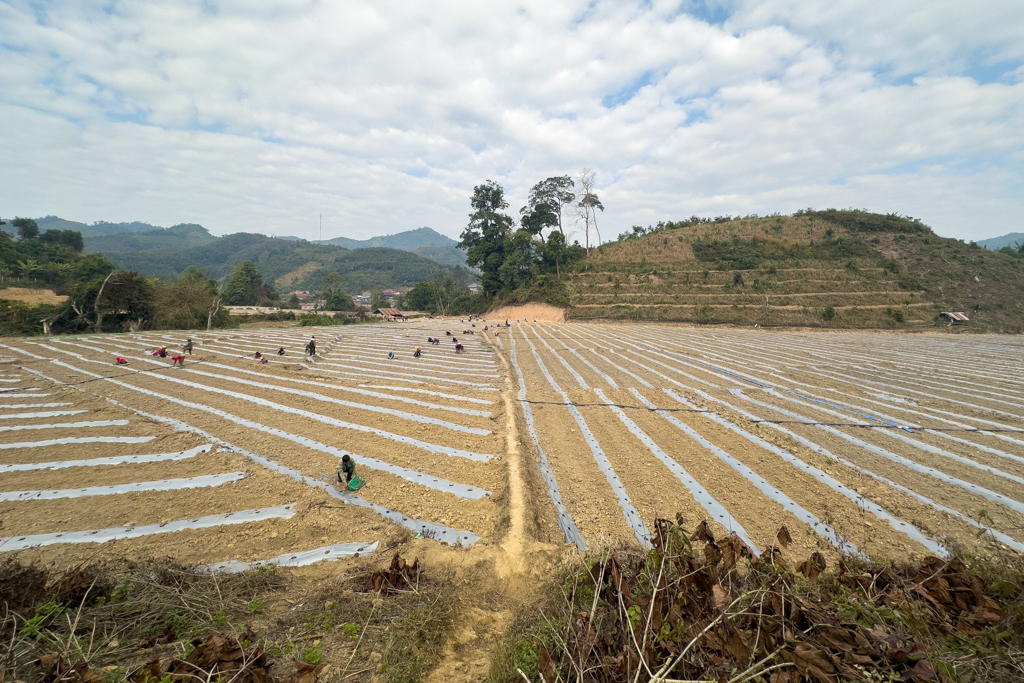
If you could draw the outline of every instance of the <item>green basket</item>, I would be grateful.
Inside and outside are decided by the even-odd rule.
[[[347,490],[352,491],[357,491],[365,485],[365,479],[358,476],[356,476],[348,483]]]

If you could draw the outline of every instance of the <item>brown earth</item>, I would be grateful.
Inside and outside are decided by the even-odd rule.
[[[294,517],[93,544],[58,544],[12,553],[23,560],[65,565],[96,557],[169,558],[184,564],[261,559],[343,542],[381,543],[380,559],[396,550],[437,566],[451,565],[470,596],[435,680],[481,680],[490,653],[520,604],[528,603],[559,560],[580,552],[564,541],[519,398],[517,367],[522,371],[538,438],[547,455],[566,508],[590,548],[638,542],[583,430],[539,363],[574,404],[649,531],[658,518],[682,517],[689,529],[707,518],[716,537],[733,531],[711,518],[686,487],[600,398],[597,389],[622,409],[629,420],[726,508],[760,549],[769,547],[780,524],[791,529],[795,555],[840,556],[835,544],[793,515],[791,505],[769,498],[725,460],[639,401],[632,388],[784,494],[875,559],[917,559],[932,551],[812,476],[809,464],[940,544],[984,555],[994,539],[979,534],[979,521],[1024,547],[1024,515],[1011,507],[919,473],[817,426],[827,422],[841,433],[1016,501],[1024,501],[1024,467],[1023,385],[1020,338],[731,330],[659,325],[516,323],[498,341],[485,334],[461,335],[468,351],[456,357],[446,339],[438,348],[423,342],[453,327],[453,319],[351,328],[227,330],[191,333],[197,346],[181,371],[148,352],[162,344],[173,350],[187,334],[162,332],[70,338],[60,341],[5,340],[0,349],[0,388],[1,404],[73,403],[53,410],[85,410],[81,415],[0,420],[0,427],[72,425],[58,428],[0,431],[0,445],[73,437],[153,436],[145,444],[91,443],[0,449],[0,465],[179,451],[219,439],[219,448],[187,460],[0,473],[0,491],[67,489],[242,471],[246,480],[215,487],[0,504],[0,537],[156,523],[296,502]],[[370,509],[346,505],[317,488],[266,468],[241,452],[248,451],[317,479],[322,472],[332,477],[341,451],[353,452],[366,485],[359,493],[365,500],[415,518],[474,533],[481,539],[470,548],[455,548],[410,534]],[[366,465],[368,457],[432,477],[492,492],[474,501]],[[913,441],[997,470],[988,472],[859,425],[890,422],[938,428],[968,444],[914,430],[898,432]],[[729,420],[741,434],[673,400],[665,388]],[[294,572],[329,576],[355,564],[353,559]],[[289,355],[262,365],[250,358],[254,349],[273,352],[280,345]],[[743,436],[754,435],[791,453],[794,465]],[[828,452],[815,451],[767,425],[772,420]],[[320,356],[313,365],[303,359],[302,346],[316,334]],[[491,455],[486,462],[439,452],[435,446]],[[127,426],[75,427],[73,422],[129,419]],[[475,434],[420,420],[426,418],[489,432]],[[508,319],[545,320],[521,308]],[[867,469],[908,489],[902,491],[863,472]],[[130,358],[129,367],[113,366],[114,353]],[[907,490],[957,512],[940,511]],[[354,426],[378,429],[394,437],[360,431]],[[426,351],[421,359],[410,356],[416,344]],[[784,417],[772,405],[801,417]]]

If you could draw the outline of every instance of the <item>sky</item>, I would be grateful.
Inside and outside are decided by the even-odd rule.
[[[945,236],[976,240],[1024,230],[1024,4],[1019,0],[687,0],[683,2],[372,0],[32,1],[0,0],[0,217],[54,215],[85,222],[201,223],[215,234],[249,231],[317,239],[321,213],[324,239],[341,236],[359,239],[426,226],[456,238],[467,222],[472,187],[490,178],[503,185],[515,216],[533,184],[548,177],[594,170],[603,206],[598,226],[605,240],[637,224],[701,216],[789,213],[802,208],[852,207],[917,217]]]

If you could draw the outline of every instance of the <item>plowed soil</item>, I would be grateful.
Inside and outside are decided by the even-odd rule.
[[[75,489],[240,472],[247,478],[218,486],[0,503],[0,553],[5,539],[169,522],[297,503],[293,517],[96,543],[58,543],[16,552],[26,560],[67,563],[98,556],[167,557],[188,565],[236,559],[254,561],[337,543],[379,541],[382,549],[409,542],[416,553],[492,563],[505,591],[525,593],[548,564],[568,551],[531,436],[546,452],[563,503],[587,547],[639,542],[616,493],[624,493],[650,531],[656,519],[681,517],[690,529],[707,518],[716,537],[742,530],[764,551],[783,523],[791,530],[796,557],[820,550],[835,560],[841,538],[849,551],[882,559],[914,559],[933,552],[899,528],[914,528],[940,546],[983,552],[994,543],[1024,549],[1024,343],[1019,338],[708,330],[687,327],[537,322],[531,317],[494,336],[482,321],[443,320],[314,330],[318,354],[309,360],[302,351],[311,333],[291,328],[190,333],[196,345],[183,370],[151,352],[163,344],[173,356],[189,334],[169,332],[7,340],[0,345],[0,414],[82,410],[76,415],[0,419],[0,450],[0,466],[176,452],[211,443],[211,451],[180,460],[0,472],[0,492]],[[363,501],[400,513],[404,527],[366,506],[350,505],[312,483],[334,478],[341,453],[351,453],[368,484],[358,493]],[[714,520],[686,486],[695,480],[731,514],[739,528]],[[416,541],[417,521],[444,526],[474,548],[454,551],[425,529]],[[686,471],[683,482],[646,444],[652,442]],[[533,436],[524,419],[521,388],[533,412]],[[639,439],[599,393],[650,439]],[[866,508],[866,500],[882,507],[893,523]],[[447,329],[467,346],[457,355]],[[144,443],[115,442],[121,437],[152,437]],[[88,426],[90,422],[126,420],[128,424]],[[814,527],[802,519],[798,507],[818,521]],[[127,367],[114,365],[115,354],[129,359]]]

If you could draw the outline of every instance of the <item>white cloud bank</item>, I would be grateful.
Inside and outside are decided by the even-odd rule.
[[[505,184],[515,211],[538,179],[594,168],[606,210],[601,226],[606,238],[637,224],[696,215],[740,214],[851,206],[918,216],[943,235],[977,239],[1021,229],[1024,197],[1024,4],[1017,0],[968,3],[939,0],[737,0],[733,2],[475,2],[262,0],[133,2],[120,0],[42,2],[0,1],[0,216],[55,214],[82,221],[200,222],[219,234],[244,230],[315,238],[318,212],[324,215],[324,236],[364,237],[429,225],[456,237],[465,223],[472,186],[488,177]]]

